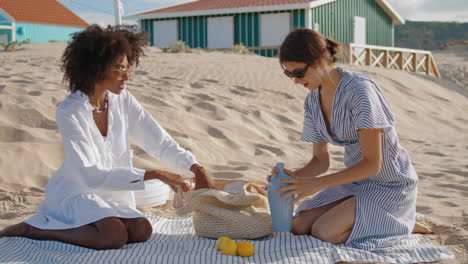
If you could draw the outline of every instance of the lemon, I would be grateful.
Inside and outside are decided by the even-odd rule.
[[[255,248],[251,243],[244,241],[242,241],[237,243],[237,255],[240,256],[245,257],[249,257],[253,255],[255,250]]]
[[[232,240],[228,237],[224,236],[220,237],[219,237],[216,244],[216,248],[217,250],[221,250],[224,246],[224,244],[227,242],[225,241]]]
[[[237,246],[234,240],[230,239],[228,241],[227,239],[223,246],[222,244],[221,251],[221,253],[225,255],[229,255],[234,256],[236,255],[237,247]]]

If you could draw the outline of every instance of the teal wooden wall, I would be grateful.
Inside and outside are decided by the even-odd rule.
[[[12,41],[12,37],[11,30],[5,29],[0,29],[0,35],[8,35],[8,40],[9,42]],[[0,25],[12,26],[11,25],[11,23],[9,23],[3,22],[5,23],[0,23]],[[0,16],[0,21],[8,20],[6,18],[1,15]]]
[[[0,35],[7,35],[8,37],[8,42],[12,41],[11,30],[1,29],[0,30]]]
[[[23,41],[29,39],[34,43],[40,42],[61,41],[70,41],[70,34],[75,32],[85,30],[81,27],[74,27],[55,25],[30,23],[16,22],[16,30],[17,32],[16,37],[18,41]]]
[[[344,43],[351,43],[353,40],[353,20],[354,16],[366,17],[366,38],[367,44],[372,45],[393,46],[393,23],[391,19],[377,4],[374,0],[339,0],[334,2],[312,9],[312,24],[318,23],[320,31],[324,36],[332,37],[339,42]]]
[[[319,24],[321,33],[328,37],[332,37],[339,42],[345,43],[349,43],[353,41],[353,20],[354,16],[359,16],[366,17],[366,31],[367,44],[387,46],[393,46],[393,24],[391,18],[378,6],[374,0],[337,0],[337,1],[312,9],[311,22]],[[235,44],[243,43],[247,47],[260,47],[260,15],[263,14],[289,12],[291,15],[291,22],[292,28],[301,28],[306,26],[306,22],[305,9],[300,10],[287,10],[267,12],[257,12],[237,14],[228,14],[208,16],[155,19],[147,19],[140,21],[142,29],[151,33],[150,42],[153,46],[153,21],[168,20],[178,20],[179,32],[179,39],[184,41],[187,45],[193,48],[207,48],[207,21],[208,17],[226,16],[234,16],[234,40]],[[254,50],[255,53],[265,56],[277,56],[278,50]]]

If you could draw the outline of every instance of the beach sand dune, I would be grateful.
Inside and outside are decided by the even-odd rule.
[[[285,162],[288,168],[297,168],[311,158],[311,145],[300,141],[303,117],[303,101],[308,91],[294,84],[282,74],[277,59],[250,55],[240,55],[218,52],[195,51],[190,54],[166,54],[155,48],[148,48],[147,55],[133,73],[127,87],[181,145],[191,150],[215,177],[236,179],[263,180],[277,161]],[[360,71],[370,75],[380,84],[390,102],[397,119],[397,127],[402,144],[410,152],[413,163],[421,179],[417,209],[436,233],[428,236],[437,244],[447,245],[459,258],[443,263],[466,263],[468,243],[468,100],[466,92],[466,78],[453,77],[467,74],[467,53],[451,49],[445,51],[439,67],[446,79],[438,79],[424,75],[384,69],[343,65],[346,69]],[[61,43],[30,44],[23,50],[12,53],[0,52],[0,150],[0,228],[20,221],[32,215],[37,205],[42,201],[45,184],[64,159],[61,141],[55,122],[55,106],[66,97],[67,91],[63,84],[59,63],[65,44]],[[135,145],[135,166],[148,169],[161,166]],[[343,168],[343,149],[331,146],[332,170]],[[168,215],[171,210],[164,207],[152,211]]]

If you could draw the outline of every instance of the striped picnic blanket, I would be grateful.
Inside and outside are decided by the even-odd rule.
[[[430,262],[454,258],[453,254],[443,247],[433,245],[421,236],[411,236],[401,240],[398,245],[379,251],[370,252],[322,242],[310,236],[294,236],[289,233],[276,233],[268,237],[251,241],[256,249],[254,256],[250,257],[225,256],[215,249],[216,240],[199,237],[195,237],[191,218],[168,218],[151,215],[149,219],[153,225],[154,232],[150,240],[144,243],[127,244],[123,248],[116,250],[94,250],[55,241],[41,241],[16,237],[5,237],[0,239],[0,263],[142,263],[274,263],[335,263],[340,261],[349,262],[415,263]]]

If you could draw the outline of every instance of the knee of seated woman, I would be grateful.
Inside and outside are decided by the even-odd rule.
[[[321,225],[320,223],[316,223],[312,226],[310,234],[314,237],[320,239],[321,241],[330,243],[335,244],[345,243],[349,236],[351,230],[349,230],[342,232],[336,230],[332,230],[325,225]]]
[[[291,232],[295,235],[308,235],[310,234],[311,226],[310,221],[306,221],[305,216],[298,216],[293,219],[292,227]]]
[[[127,243],[128,239],[128,234],[124,223],[117,218],[107,218],[100,221],[103,228],[102,228],[99,233],[94,240],[94,244],[93,248],[98,249],[116,249],[120,248]]]
[[[151,225],[149,221],[145,218],[139,218],[127,223],[128,227],[127,232],[128,230],[128,241],[129,243],[138,242],[142,242],[147,241],[150,237],[152,233],[153,230]]]

